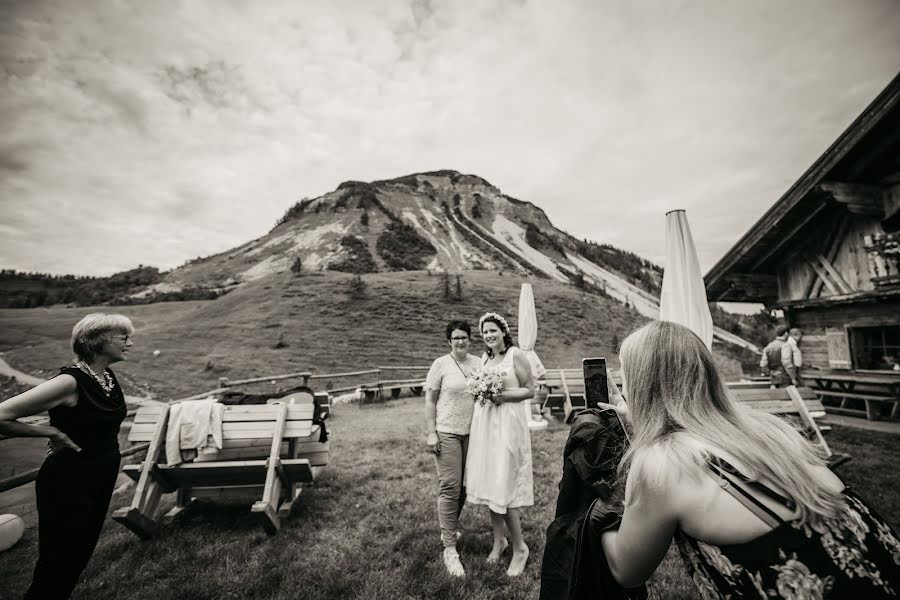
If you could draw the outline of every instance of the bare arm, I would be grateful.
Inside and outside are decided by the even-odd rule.
[[[438,436],[436,430],[436,406],[438,399],[440,390],[439,385],[440,379],[437,374],[437,361],[434,362],[426,378],[426,384],[430,386],[425,389],[425,407],[426,433],[427,437],[426,444],[429,450],[435,454],[440,454],[440,445]]]
[[[675,496],[668,483],[668,465],[660,465],[659,460],[665,460],[652,453],[643,460],[643,465],[631,469],[626,484],[626,505],[619,530],[602,533],[602,542],[607,561],[614,577],[623,587],[635,587],[647,581],[663,559],[671,543],[678,523]],[[648,475],[644,467],[648,467],[650,471],[660,475]],[[628,498],[636,498],[632,503],[627,504]]]
[[[516,352],[513,358],[516,377],[520,384],[519,388],[502,391],[500,396],[501,402],[520,402],[534,397],[534,386],[531,367],[524,353],[520,352]]]
[[[25,392],[0,403],[0,434],[11,437],[49,437],[57,447],[68,446],[79,449],[66,435],[54,427],[42,425],[33,425],[17,422],[19,418],[36,415],[61,405],[74,405],[77,400],[77,383],[71,375],[60,375]]]

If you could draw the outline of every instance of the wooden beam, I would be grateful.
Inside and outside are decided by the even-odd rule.
[[[865,184],[854,184],[829,181],[825,181],[817,185],[815,189],[829,195],[833,200],[842,204],[852,213],[876,218],[880,220],[884,218],[884,208],[882,202],[882,192],[880,186]]]
[[[853,291],[834,266],[825,257],[817,253],[816,258],[829,274],[836,285],[841,291],[842,294],[850,293]]]
[[[827,271],[813,259],[808,259],[807,262],[810,267],[816,272],[820,279],[828,289],[832,295],[840,295],[840,289],[830,279]]]
[[[831,235],[825,245],[826,249],[825,257],[830,261],[834,260],[843,241],[848,228],[850,219],[845,215],[841,215],[838,219]],[[802,297],[807,299],[815,297],[819,292],[823,284],[822,280],[818,277],[814,270],[808,283],[805,287],[805,292]]]
[[[730,274],[725,277],[726,282],[731,283],[727,291],[736,290],[743,291],[746,296],[755,298],[760,297],[764,297],[773,298],[777,297],[778,291],[777,277],[775,275],[766,273],[742,273],[738,274]]]
[[[793,239],[793,237],[799,233],[816,217],[827,207],[826,203],[822,202],[817,204],[796,225],[783,235],[778,238],[778,242],[771,247],[765,254],[752,265],[751,271],[756,270],[771,257],[781,250],[784,245]]]

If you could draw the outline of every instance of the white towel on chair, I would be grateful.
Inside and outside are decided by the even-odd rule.
[[[206,452],[216,452],[223,448],[222,427],[222,418],[224,405],[212,399],[198,401],[188,401],[175,404],[171,406],[168,429],[166,436],[166,456],[168,465],[175,465],[184,461],[182,450]]]

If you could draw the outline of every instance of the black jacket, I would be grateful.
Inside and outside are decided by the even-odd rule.
[[[585,595],[588,590],[585,585],[574,586],[570,597],[570,579],[576,564],[583,570],[596,561],[599,547],[599,560],[605,562],[598,540],[591,540],[579,535],[588,510],[596,499],[606,502],[613,498],[617,477],[616,470],[623,454],[626,440],[620,421],[612,411],[587,408],[576,415],[563,452],[563,474],[560,482],[554,521],[548,527],[541,573],[540,600],[562,600],[585,597],[598,598],[602,590],[619,589],[625,599],[625,591],[612,578],[608,568],[597,574],[603,581],[592,593]],[[579,546],[592,555],[579,557]],[[628,590],[634,597],[641,597],[639,590]],[[579,576],[578,581],[583,584],[585,579]],[[616,596],[608,594],[602,597],[610,598]]]

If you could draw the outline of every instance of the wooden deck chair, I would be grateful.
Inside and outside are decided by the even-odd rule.
[[[797,388],[793,386],[778,388],[746,386],[735,387],[729,384],[728,392],[735,400],[748,407],[784,417],[796,419],[805,431],[812,437],[812,441],[825,452],[827,464],[834,468],[852,459],[848,454],[835,453],[831,450],[816,419],[825,415],[824,407],[813,389],[805,387]]]
[[[126,465],[123,471],[138,482],[131,505],[115,511],[112,517],[145,539],[153,536],[162,520],[170,520],[196,499],[207,499],[227,503],[252,504],[251,512],[257,515],[268,534],[276,533],[280,526],[280,519],[287,515],[301,493],[301,484],[312,482],[328,460],[328,442],[319,442],[319,426],[312,423],[313,403],[291,403],[288,399],[275,404],[225,406],[223,413],[223,449],[215,456],[202,455],[193,461],[174,465],[164,464],[164,451],[169,412],[169,405],[141,407],[138,411],[128,439],[133,442],[150,442],[146,457],[141,464]],[[176,492],[176,506],[161,519],[158,514],[161,494]]]
[[[541,382],[542,393],[545,394],[541,407],[541,412],[548,412],[551,414],[563,411],[564,408],[565,394],[553,391],[561,386],[560,375],[562,369],[558,368],[556,369],[548,369],[545,374]]]

